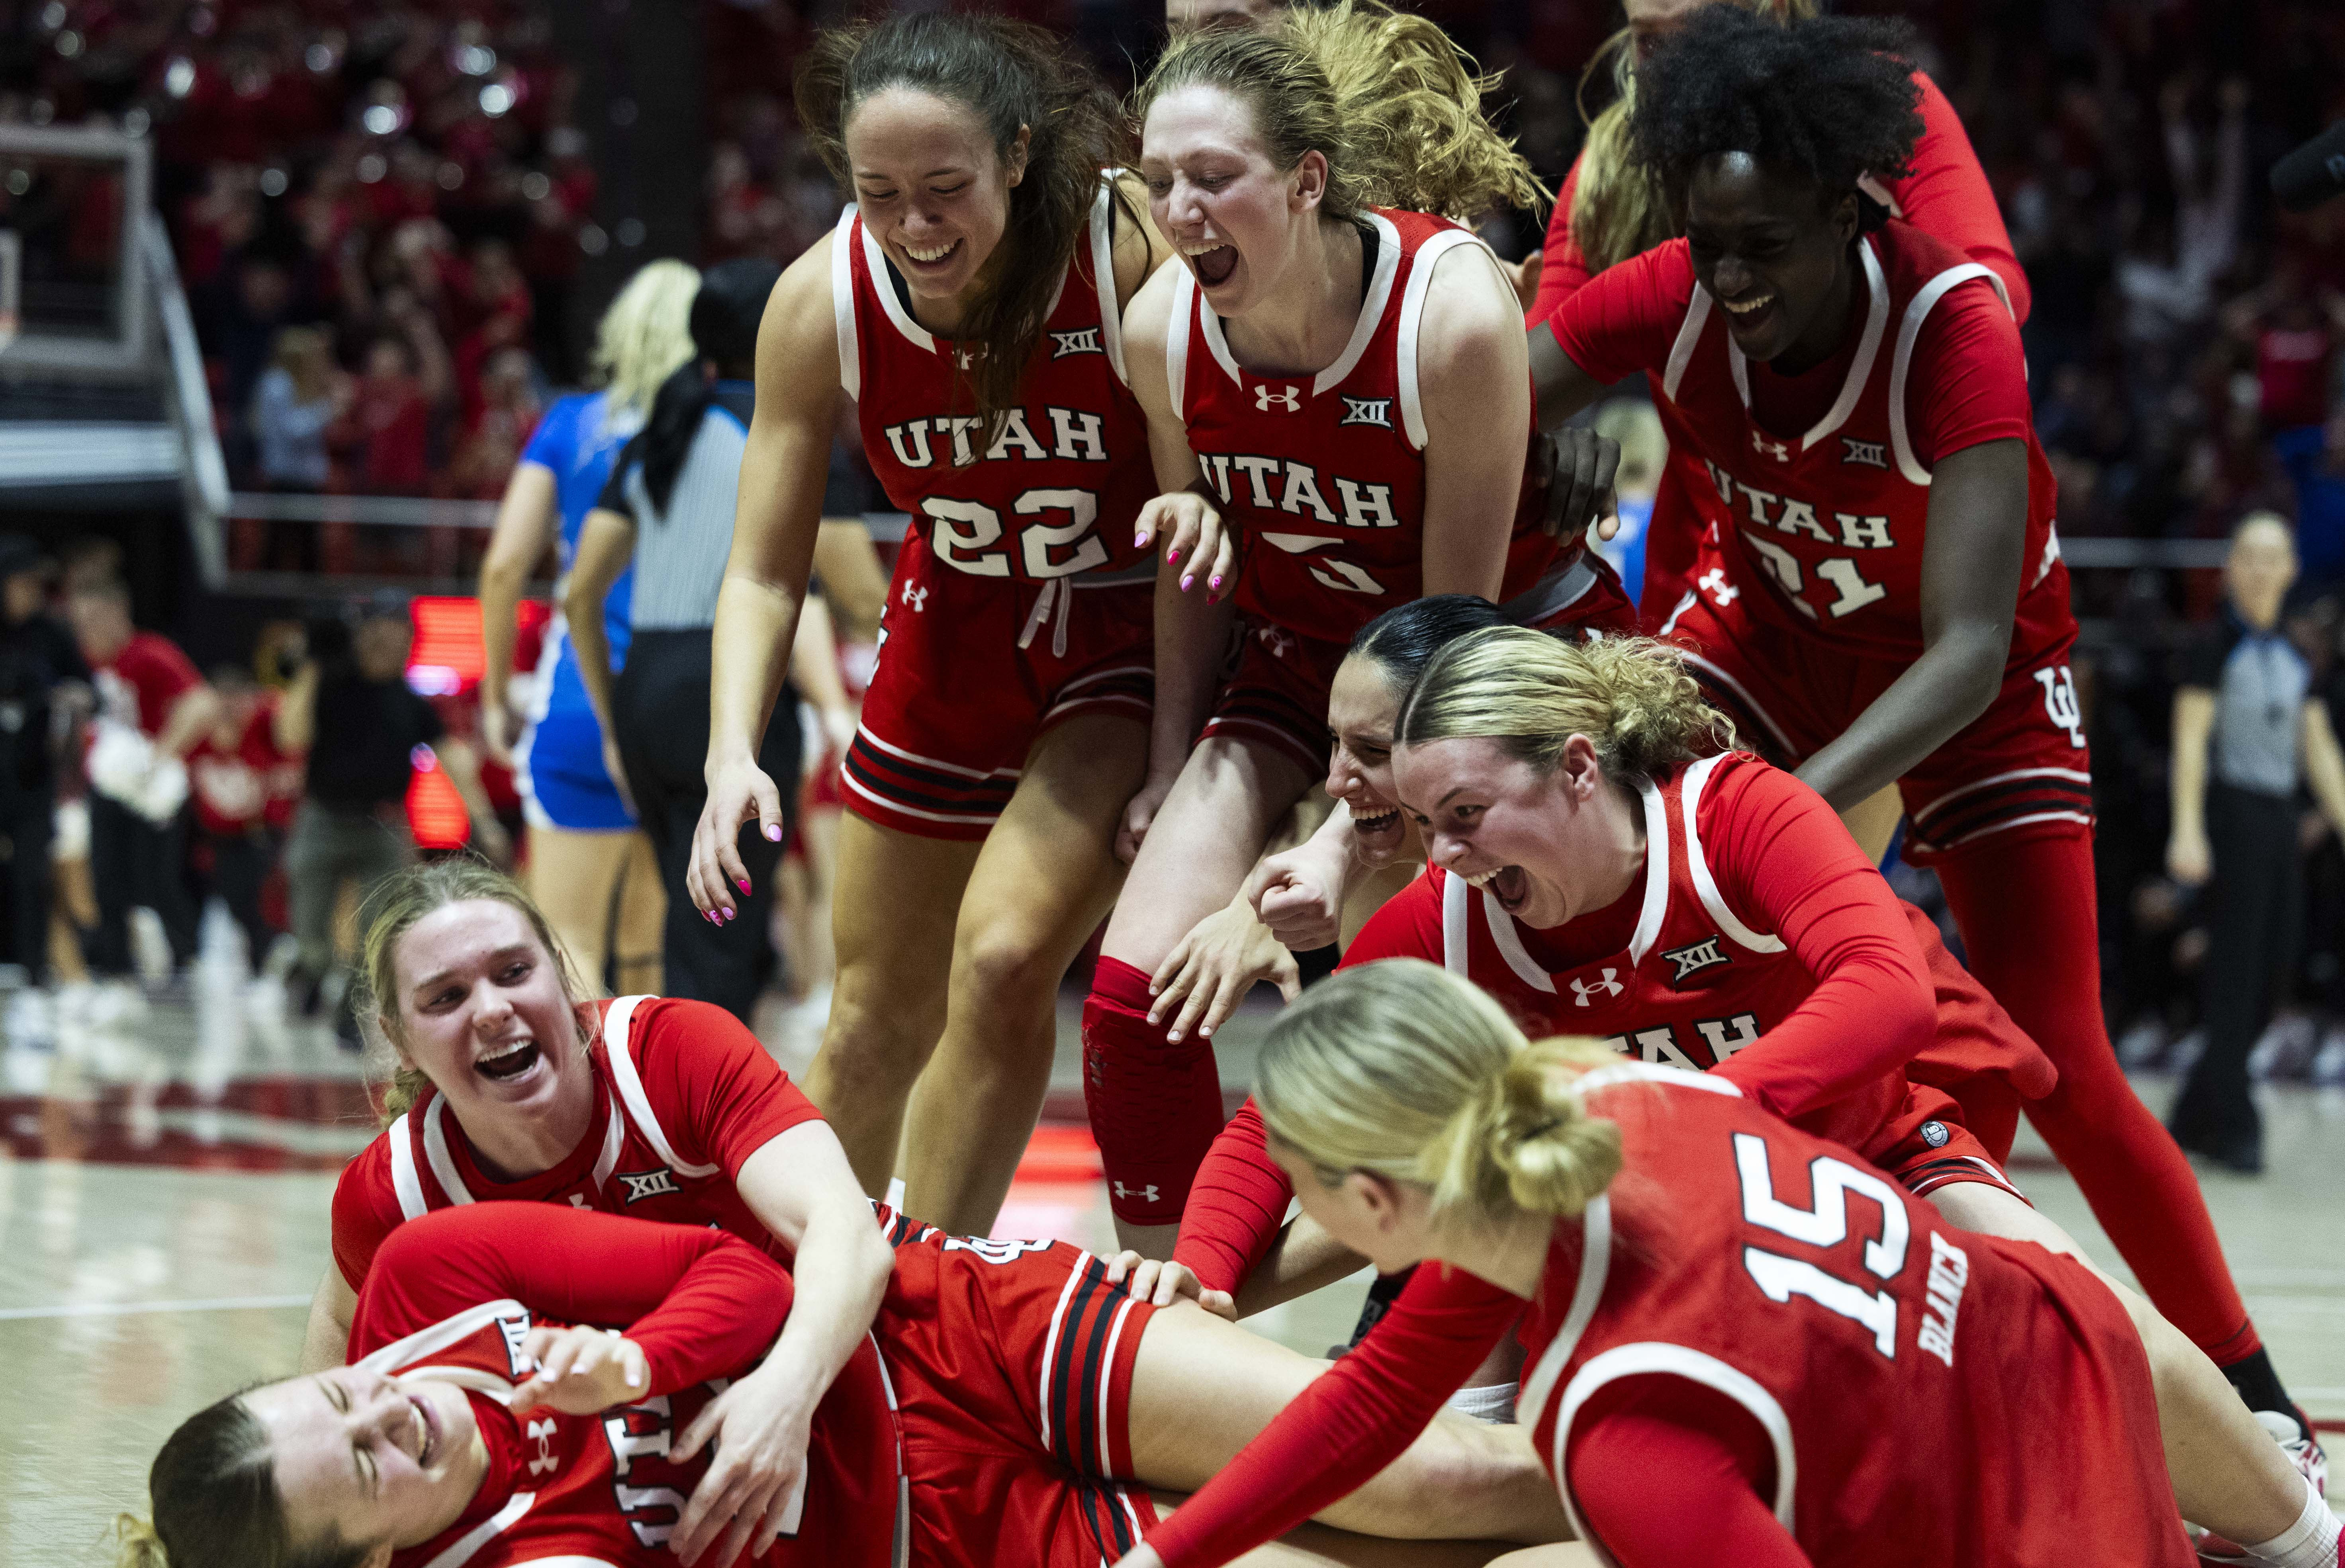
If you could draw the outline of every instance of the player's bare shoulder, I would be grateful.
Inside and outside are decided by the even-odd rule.
[[[1483,243],[1454,244],[1435,259],[1417,335],[1417,372],[1428,393],[1436,393],[1447,383],[1471,387],[1477,378],[1528,368],[1528,345],[1519,302],[1494,255]]]
[[[816,241],[783,271],[767,300],[759,331],[756,353],[759,409],[827,418],[840,393],[838,315],[835,297],[833,249],[841,241],[836,227]]]

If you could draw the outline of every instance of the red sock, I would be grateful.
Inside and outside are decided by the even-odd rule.
[[[2195,1174],[2167,1132],[2131,1090],[2106,1032],[2100,996],[2094,863],[2090,838],[2079,833],[2025,839],[1996,833],[1935,864],[1963,934],[1969,968],[2059,1067],[2060,1083],[2049,1096],[2025,1105],[2028,1117],[2077,1182],[2095,1215],[2161,1313],[2221,1367],[2250,1356],[2261,1346],[2228,1268]]]
[[[1194,1035],[1179,1043],[1166,1041],[1167,1025],[1148,1023],[1150,975],[1127,962],[1102,955],[1098,962],[1081,1021],[1086,1101],[1117,1218],[1131,1225],[1177,1226],[1196,1171],[1225,1121],[1219,1081],[1210,1042]]]

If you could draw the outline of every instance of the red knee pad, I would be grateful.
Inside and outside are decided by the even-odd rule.
[[[1210,1043],[1194,1035],[1178,1044],[1165,1040],[1166,1025],[1149,1023],[1149,975],[1126,962],[1101,956],[1081,1015],[1085,1095],[1094,1138],[1099,1145],[1114,1215],[1128,1225],[1178,1225],[1194,1176],[1225,1120],[1216,1067]]]

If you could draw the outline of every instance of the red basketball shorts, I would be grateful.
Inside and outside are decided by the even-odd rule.
[[[2065,641],[2007,671],[2000,692],[1987,710],[1898,781],[1911,827],[1903,854],[1924,863],[1991,835],[2022,832],[2029,836],[2089,834],[2093,821],[2089,756]],[[1794,768],[1837,737],[1910,666],[1909,662],[1863,657],[1782,629],[1746,613],[1724,579],[1700,571],[1695,585],[1658,634],[1687,648],[1695,676],[1714,705],[1734,720],[1740,742],[1785,768]]]
[[[902,1420],[914,1568],[984,1568],[1011,1561],[1051,1568],[1091,1568],[1121,1559],[1157,1520],[1146,1486],[1132,1481],[1128,1424],[1132,1373],[1142,1336],[1154,1309],[1106,1282],[1103,1262],[1064,1243],[957,1238],[882,1211],[898,1247],[898,1269],[874,1329]]]
[[[1035,739],[1058,724],[1089,714],[1112,714],[1147,724],[1153,696],[1152,582],[1130,575],[1087,574],[1038,585],[977,576],[938,562],[917,533],[904,541],[883,616],[877,667],[842,773],[846,808],[878,825],[927,839],[982,840],[1011,796]]]
[[[1308,637],[1250,616],[1243,620],[1241,645],[1201,738],[1222,736],[1264,745],[1296,761],[1312,779],[1326,769],[1330,746],[1326,718],[1333,680],[1347,646]],[[1574,550],[1558,559],[1538,584],[1499,606],[1516,623],[1548,631],[1577,629],[1588,635],[1630,636],[1637,631],[1637,615],[1610,566],[1590,552]]]
[[[1924,1196],[1940,1187],[1962,1182],[1978,1182],[1996,1187],[2026,1201],[1963,1120],[1960,1108],[1947,1094],[1933,1086],[1909,1083],[1903,1105],[1874,1135],[1857,1146],[1860,1154],[1917,1196]]]

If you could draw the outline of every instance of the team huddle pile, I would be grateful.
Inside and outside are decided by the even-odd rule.
[[[2187,1164],[2119,1075],[2098,1013],[2088,764],[2066,658],[2076,632],[2015,331],[2027,295],[1958,123],[1885,26],[1704,7],[1639,45],[1622,108],[1558,204],[1574,230],[1526,334],[1517,281],[1457,219],[1545,194],[1483,117],[1468,66],[1432,25],[1361,1],[1173,41],[1124,117],[1045,34],[941,13],[825,35],[799,93],[856,204],[774,287],[759,336],[735,537],[712,639],[710,757],[690,886],[707,919],[730,921],[780,805],[757,757],[806,584],[831,430],[850,399],[876,474],[912,517],[847,780],[834,1014],[803,1094],[727,1013],[697,1001],[585,998],[539,909],[499,874],[461,860],[402,871],[370,901],[364,994],[400,1060],[385,1131],[343,1174],[302,1373],[197,1413],[164,1446],[124,1553],[144,1568],[660,1563],[1205,1565],[1285,1539],[1281,1562],[1829,1565],[2339,1563],[2322,1457],[2248,1322]],[[1056,980],[1107,919],[1083,1024],[1085,1086],[1125,1252],[987,1238],[1048,1081]],[[1563,422],[1633,372],[1650,374],[1670,443],[1640,616],[1581,535],[1608,529],[1615,447]],[[1371,1264],[1385,1313],[1332,1369],[1247,1332],[1243,1317]],[[2000,1170],[2024,1113],[2076,1174],[2148,1298],[2106,1277]],[[1248,1105],[1226,1125],[1210,1034],[1255,980],[1285,988]],[[1966,969],[1873,869],[1900,814],[1964,928]],[[1322,775],[1337,808],[1305,843],[1266,855],[1287,812]],[[1304,990],[1295,958],[1342,947],[1338,972]]]

